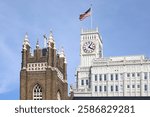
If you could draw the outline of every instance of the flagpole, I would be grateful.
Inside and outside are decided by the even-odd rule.
[[[92,18],[93,13],[92,8],[92,3],[91,5],[91,30],[93,27],[93,16]]]

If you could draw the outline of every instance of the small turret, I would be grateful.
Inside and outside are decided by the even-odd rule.
[[[51,30],[50,35],[48,39],[48,48],[47,46],[48,50],[47,48],[48,52],[48,66],[54,66],[52,67],[56,66],[56,50],[55,43],[52,32]]]
[[[36,49],[39,49],[39,42],[37,38]]]
[[[52,48],[56,49],[55,44],[55,43],[52,32],[51,30],[50,35],[48,39],[48,47],[52,47]]]
[[[64,81],[67,81],[67,73],[66,75],[67,69],[67,63],[65,54],[64,49],[62,46],[59,56],[60,58],[60,67],[62,68],[64,75]]]
[[[27,46],[31,47],[30,46],[29,39],[28,38],[28,34],[26,32],[25,37],[23,43],[23,49],[27,49]]]
[[[65,54],[63,46],[61,49],[61,52],[59,52],[60,57],[63,58],[64,58],[64,63],[68,63],[67,62]]]
[[[30,45],[28,37],[28,35],[26,32],[25,37],[23,42],[22,55],[22,63],[21,67],[22,69],[26,69],[27,59],[29,55],[30,51]]]
[[[53,44],[54,42],[54,40],[53,35],[51,30],[50,33],[49,39]]]
[[[36,59],[37,62],[41,57],[41,49],[40,48],[38,38],[36,44],[36,49],[34,51],[34,55]]]
[[[64,48],[63,47],[61,48],[60,57],[65,58]]]

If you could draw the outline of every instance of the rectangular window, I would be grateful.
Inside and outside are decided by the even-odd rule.
[[[113,86],[111,86],[111,93],[113,90]]]
[[[116,80],[118,80],[118,74],[114,75],[116,76]]]
[[[120,74],[120,79],[123,80],[124,76],[123,77],[123,73]]]
[[[127,88],[130,88],[130,85],[127,85]]]
[[[97,73],[95,76],[95,81],[97,81]]]
[[[140,88],[140,85],[137,85],[137,88]]]
[[[105,73],[104,75],[104,81],[108,80],[107,79],[107,75]]]
[[[132,77],[135,77],[135,73],[132,73]]]
[[[145,71],[144,76],[145,81],[147,78],[147,73]]]
[[[84,80],[81,80],[81,85],[84,85]]]
[[[102,86],[99,86],[99,90],[101,93],[102,89]]]
[[[88,85],[88,80],[86,80],[86,85]]]
[[[95,86],[95,92],[97,92],[97,86]]]
[[[107,91],[107,87],[105,85],[104,87],[104,91],[106,92]]]
[[[148,88],[147,85],[144,85],[144,89],[146,92]]]
[[[100,81],[102,81],[102,78],[99,78]]]
[[[137,73],[137,77],[141,76],[140,75],[140,73]]]
[[[102,78],[102,76],[103,75],[99,74],[99,78]]]
[[[127,77],[130,77],[130,73],[129,74],[128,72]]]
[[[116,91],[118,91],[118,85],[116,85]]]
[[[135,85],[132,85],[132,88],[135,88]]]
[[[113,74],[111,74],[111,82],[113,79]]]

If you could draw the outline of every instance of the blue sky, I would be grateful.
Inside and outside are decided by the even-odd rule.
[[[25,33],[28,32],[29,39],[32,47],[34,50],[35,46],[36,40],[39,39],[40,47],[43,47],[43,34],[49,35],[49,34],[52,29],[55,40],[57,49],[63,46],[67,57],[68,67],[68,83],[70,84],[74,83],[75,79],[75,68],[79,65],[80,61],[79,55],[80,47],[80,32],[81,28],[87,29],[90,28],[90,18],[87,18],[81,22],[78,18],[79,18],[79,14],[84,12],[90,7],[91,1],[93,5],[93,28],[98,27],[101,35],[103,39],[104,55],[105,57],[114,56],[137,55],[143,54],[148,57],[150,57],[150,17],[149,13],[150,9],[150,0],[62,0],[0,0],[0,53],[1,51],[0,60],[0,99],[19,99],[19,75],[21,63],[21,54],[22,44],[24,37]]]

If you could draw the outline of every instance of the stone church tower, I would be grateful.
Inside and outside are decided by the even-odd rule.
[[[38,41],[37,41],[36,45],[36,49],[34,50],[34,54],[32,55],[30,51],[30,45],[27,33],[25,36],[25,38],[23,43],[22,54],[22,61],[20,75],[20,99],[23,100],[55,100],[60,99],[64,100],[68,99],[68,92],[67,73],[67,65],[65,56],[63,48],[59,53],[56,51],[54,37],[53,39],[52,31],[48,39],[45,36],[45,43],[47,43],[43,49],[40,49]]]

